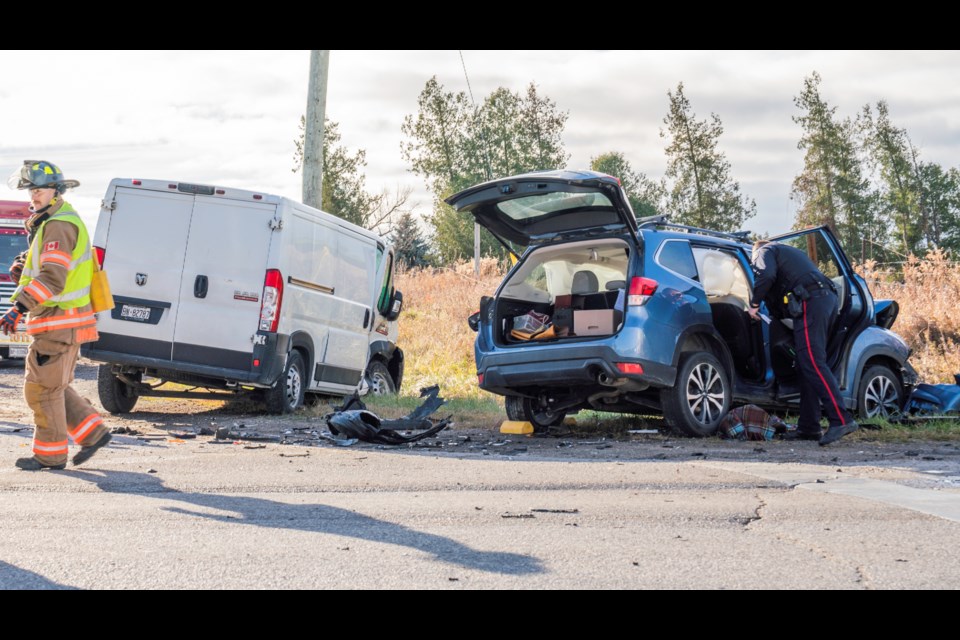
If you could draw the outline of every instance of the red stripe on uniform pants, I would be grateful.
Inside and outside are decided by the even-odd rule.
[[[73,430],[68,433],[73,439],[76,444],[81,444],[85,439],[98,425],[102,424],[102,418],[96,413],[87,417]]]
[[[809,336],[807,318],[807,302],[803,301],[804,321],[804,332],[807,344],[808,353],[813,367],[824,386],[836,411],[837,419],[843,424],[844,418],[840,410],[837,402],[833,395],[831,390],[824,377],[817,366],[813,354]]]
[[[66,440],[59,442],[46,442],[34,440],[33,449],[35,455],[53,456],[62,454],[65,455],[68,453],[68,441]]]

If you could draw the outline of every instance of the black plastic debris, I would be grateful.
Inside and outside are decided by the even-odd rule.
[[[359,392],[355,391],[353,395],[345,398],[342,404],[338,407],[332,407],[335,412],[341,412],[359,410],[364,410],[368,409],[359,396]]]
[[[365,409],[339,410],[324,417],[332,434],[342,439],[356,439],[377,444],[396,445],[412,443],[437,434],[450,424],[452,416],[435,423],[428,417],[447,402],[439,396],[439,386],[434,386],[421,389],[420,397],[425,399],[413,412],[403,418],[387,420],[382,419],[372,412]],[[420,431],[420,433],[405,435],[398,431]]]
[[[578,514],[579,510],[575,508],[573,509],[542,508],[535,508],[530,510],[531,512],[536,513],[542,513],[565,514]]]
[[[268,442],[281,443],[283,438],[279,436],[267,435],[251,432],[234,431],[224,427],[219,427],[215,433],[215,439],[222,441],[237,441]]]

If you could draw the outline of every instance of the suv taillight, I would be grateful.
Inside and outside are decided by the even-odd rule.
[[[641,306],[645,304],[656,291],[658,287],[658,282],[652,279],[644,277],[633,277],[630,282],[628,297],[628,306]]]
[[[276,332],[280,316],[283,292],[283,282],[282,275],[279,270],[271,269],[266,271],[265,280],[261,304],[261,309],[259,327],[260,331]]]

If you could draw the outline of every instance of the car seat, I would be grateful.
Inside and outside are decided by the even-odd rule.
[[[581,309],[594,310],[607,308],[605,294],[599,292],[599,281],[597,276],[593,271],[582,270],[574,273],[571,289],[571,293],[573,296],[573,301],[571,306],[575,309]]]
[[[591,271],[583,270],[574,273],[571,289],[571,294],[576,295],[585,295],[594,294],[599,291],[599,282],[596,274]]]

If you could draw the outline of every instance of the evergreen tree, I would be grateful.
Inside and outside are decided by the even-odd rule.
[[[669,92],[669,111],[663,121],[667,130],[661,129],[661,137],[670,139],[665,151],[668,159],[666,175],[670,182],[667,208],[674,222],[724,231],[738,231],[745,221],[756,214],[756,202],[740,193],[740,185],[730,177],[731,166],[724,154],[716,148],[723,131],[721,121],[715,113],[707,120],[697,120],[680,82],[675,93]]]
[[[404,211],[395,224],[392,233],[392,241],[398,263],[407,268],[419,268],[429,266],[430,262],[428,257],[429,247],[411,211]]]
[[[809,226],[828,225],[838,236],[844,246],[853,255],[865,252],[868,242],[872,247],[881,243],[885,233],[875,214],[875,197],[865,176],[859,151],[858,130],[855,122],[848,119],[838,123],[836,116],[836,107],[831,107],[820,94],[821,77],[815,72],[805,80],[803,89],[793,102],[803,112],[792,119],[804,130],[797,147],[805,152],[803,169],[793,182],[791,197],[799,203],[794,228],[801,229]]]
[[[619,178],[636,217],[642,218],[659,214],[664,208],[663,204],[666,198],[666,191],[662,183],[655,182],[642,173],[635,172],[631,165],[621,152],[607,152],[591,159],[590,166],[592,170],[610,175]]]

